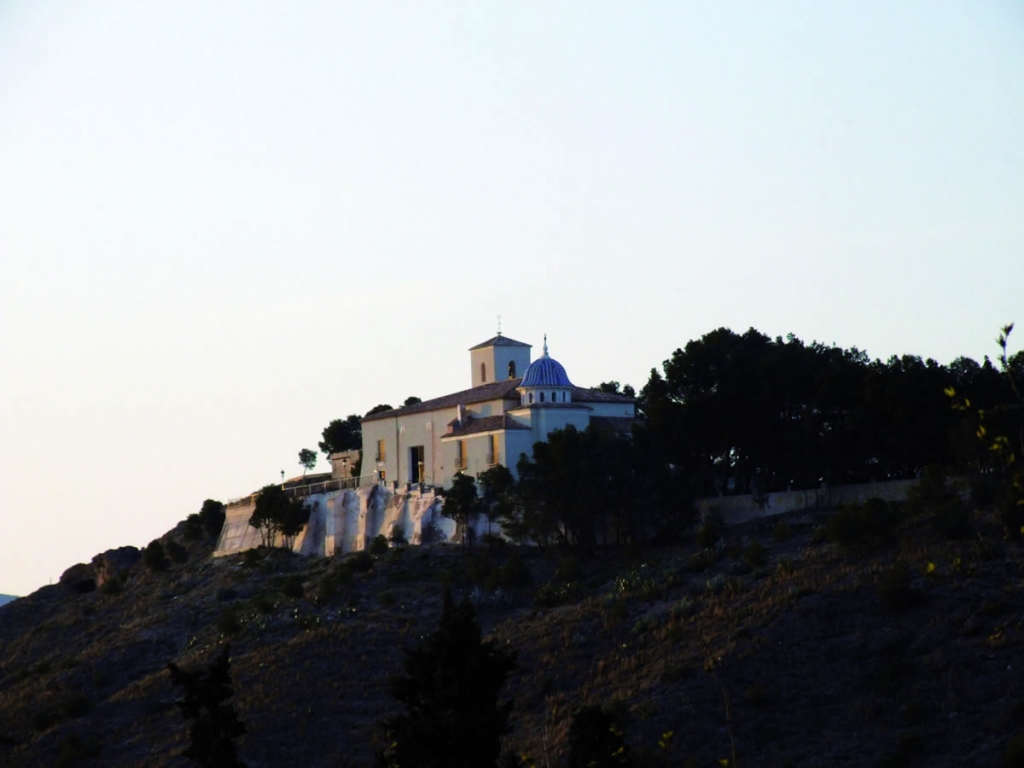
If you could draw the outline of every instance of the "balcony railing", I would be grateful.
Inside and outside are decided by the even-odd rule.
[[[363,476],[329,480],[303,485],[292,486],[284,488],[285,494],[291,497],[303,498],[311,495],[356,488],[365,485],[370,485],[376,482],[376,475],[363,475]],[[237,499],[230,499],[225,506],[230,508],[254,504],[259,495],[257,492]]]

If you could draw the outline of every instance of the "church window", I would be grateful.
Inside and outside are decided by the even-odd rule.
[[[515,360],[510,360],[508,366],[508,378],[511,379],[516,377],[516,369]]]
[[[542,404],[545,400],[545,393],[540,391],[539,396],[539,400]]]
[[[456,442],[456,469],[458,470],[465,469],[467,465],[466,457],[465,442],[466,441],[460,440]]]
[[[557,393],[553,392],[552,391],[551,398],[552,402],[557,402]]]
[[[533,404],[534,400],[534,398],[533,393],[529,393],[528,397],[529,401],[529,404]]]
[[[480,372],[481,384],[486,383],[486,363],[481,362],[480,367]]]
[[[567,394],[567,393],[563,391],[562,396],[562,402],[566,402]]]
[[[377,450],[376,461],[382,463],[386,461],[385,440],[377,440]]]

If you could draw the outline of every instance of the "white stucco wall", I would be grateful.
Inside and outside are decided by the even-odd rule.
[[[455,471],[454,450],[446,440],[443,444],[441,438],[447,434],[448,426],[458,416],[458,407],[452,407],[372,420],[363,422],[363,461],[361,473],[364,477],[372,476],[376,470],[384,469],[387,483],[391,484],[396,481],[401,485],[413,481],[410,472],[410,447],[422,445],[424,449],[424,483],[448,488]],[[465,405],[465,416],[480,418],[502,414],[507,406],[501,398]],[[376,460],[378,439],[385,441],[385,461],[380,465]]]
[[[376,535],[389,535],[394,524],[401,526],[407,541],[420,544],[423,530],[433,523],[441,532],[444,540],[450,540],[455,532],[454,523],[440,515],[443,500],[432,493],[420,493],[417,488],[411,492],[395,492],[387,488],[376,486],[310,495],[305,501],[311,508],[310,521],[294,542],[292,549],[297,553],[312,556],[327,556],[365,549]],[[222,556],[258,547],[261,543],[258,531],[247,523],[253,512],[253,503],[227,507],[225,522],[213,556]]]
[[[504,381],[510,378],[508,374],[508,365],[510,361],[515,361],[516,367],[516,375],[512,378],[521,377],[530,363],[530,346],[497,346],[471,350],[471,386],[475,387],[480,385],[497,381]],[[486,367],[486,381],[481,380],[480,366],[482,362]]]

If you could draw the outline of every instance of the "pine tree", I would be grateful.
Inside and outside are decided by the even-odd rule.
[[[392,694],[405,708],[404,713],[383,723],[389,747],[378,757],[377,768],[485,768],[496,765],[499,756],[501,737],[507,733],[512,702],[499,703],[499,692],[515,666],[514,653],[496,648],[494,641],[483,641],[472,605],[466,599],[456,606],[450,592],[446,592],[439,627],[418,648],[406,651],[403,674],[392,682]]]
[[[171,662],[167,664],[174,684],[183,687],[183,698],[177,702],[185,719],[192,721],[190,729],[190,745],[183,754],[197,764],[209,768],[244,768],[244,764],[238,759],[234,739],[246,732],[230,700],[233,694],[230,670],[229,647],[227,643],[208,669],[185,672]]]

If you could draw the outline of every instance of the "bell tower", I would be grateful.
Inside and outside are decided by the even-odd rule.
[[[473,387],[521,377],[529,366],[531,345],[503,336],[499,330],[498,334],[489,340],[470,348],[471,358],[471,379]]]

